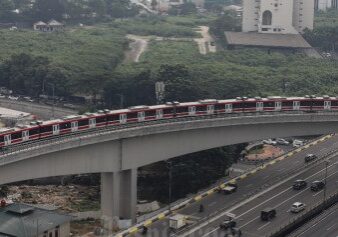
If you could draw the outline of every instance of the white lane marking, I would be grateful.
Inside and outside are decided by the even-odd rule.
[[[280,172],[286,169],[287,168],[282,168],[280,169],[276,170],[279,172]]]
[[[312,228],[316,226],[318,224],[323,221],[327,218],[334,213],[335,213],[336,210],[332,212],[317,222],[311,226],[310,226],[305,230],[297,235],[300,236],[307,232],[308,231]]]
[[[327,231],[331,229],[333,227],[337,225],[335,224],[334,224],[328,228],[327,227]]]
[[[218,230],[219,229],[221,228],[218,227],[213,230],[209,232],[202,236],[203,237],[205,237]]]
[[[323,192],[323,190],[320,191],[316,193],[317,194],[311,195],[314,197]]]
[[[257,229],[258,230],[259,230],[265,227],[271,223],[272,222],[269,222],[265,224]]]
[[[231,208],[217,215],[212,218],[207,222],[205,222],[198,226],[180,235],[180,237],[188,236],[195,232],[196,231],[204,227],[210,223],[215,221],[226,215],[227,213],[232,212],[237,209],[250,202],[251,201],[256,199],[285,183],[292,179],[309,170],[313,168],[314,167],[310,167],[306,169],[299,172],[280,182],[273,185],[262,192],[255,195],[249,198],[242,202],[237,204]],[[324,170],[325,170],[325,168],[320,171],[309,177],[311,177],[318,174],[320,172]],[[327,167],[329,168],[338,163],[335,163]],[[279,194],[281,194],[288,190],[286,190]],[[218,229],[219,227],[214,230],[214,231]]]
[[[269,199],[259,204],[245,212],[240,215],[236,216],[236,220],[237,219],[242,216],[262,205],[269,201],[277,196],[278,196],[282,193],[286,192],[287,190],[292,189],[291,187],[289,188],[278,194],[277,194]],[[273,208],[276,208],[280,206],[291,199],[308,190],[310,188],[307,188],[303,190],[294,195],[287,199],[282,202]],[[258,216],[246,223],[239,227],[244,227],[249,224],[255,220],[259,218],[259,216]],[[333,175],[337,173],[338,173],[338,171],[337,171],[326,177],[328,178]],[[312,175],[305,179],[308,179],[313,176],[317,174],[318,174],[318,172]],[[324,168],[323,170],[325,170]]]
[[[329,148],[324,148],[320,150],[320,152],[324,152],[323,151],[328,149]]]
[[[209,204],[207,205],[210,207],[218,203],[215,201],[213,202],[212,202]]]

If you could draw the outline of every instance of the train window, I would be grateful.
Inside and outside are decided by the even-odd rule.
[[[244,102],[243,105],[244,108],[256,108],[256,103],[254,102]],[[261,103],[263,102],[258,102]]]
[[[173,108],[167,108],[169,109],[164,109],[163,112],[165,115],[168,114],[172,114],[173,112]]]
[[[324,101],[324,109],[326,110],[330,110],[331,108],[331,101]]]
[[[188,107],[177,107],[176,109],[176,113],[187,113],[188,111]]]
[[[301,101],[301,106],[312,106],[313,105],[313,101],[307,101],[309,100],[305,101]]]
[[[22,136],[22,132],[15,132],[17,133],[12,133],[11,136],[12,141],[13,140],[20,139]]]
[[[334,106],[338,106],[338,101],[336,100],[332,100],[331,103],[331,107]]]
[[[113,115],[108,115],[107,117],[107,121],[118,121],[119,119],[119,115],[115,114]]]
[[[143,111],[141,111],[137,113],[138,119],[138,121],[144,121],[145,116],[145,112]]]
[[[84,120],[80,120],[79,119],[78,124],[79,127],[83,126],[87,126],[89,124],[89,120],[87,119],[82,119]]]
[[[257,102],[256,105],[256,111],[263,111],[263,102]]]
[[[96,119],[96,123],[102,123],[106,122],[106,117],[104,116],[100,116],[102,117],[97,117]]]
[[[61,130],[70,128],[71,127],[70,122],[65,122],[67,123],[62,123],[60,124],[60,128]]]
[[[313,106],[320,106],[320,107],[324,106],[324,101],[323,101],[315,100],[317,101],[313,101]]]
[[[208,108],[204,105],[200,105],[202,106],[197,106],[196,110],[199,112],[205,112],[207,109]]]
[[[38,128],[34,128],[34,129],[29,130],[29,134],[30,136],[35,135],[39,133],[39,129]]]
[[[157,110],[156,111],[156,119],[159,119],[163,118],[163,110],[161,109]]]
[[[300,101],[293,101],[293,109],[295,110],[299,110],[300,108]]]
[[[152,117],[156,115],[156,111],[154,110],[148,110],[146,111],[145,112],[145,117]]]
[[[136,112],[132,112],[127,114],[128,119],[133,119],[137,118],[137,113]]]
[[[127,121],[127,114],[120,114],[119,117],[120,123],[126,123]]]
[[[210,114],[214,113],[214,105],[207,105],[207,113]]]
[[[275,110],[277,111],[281,110],[282,106],[282,102],[280,101],[276,101],[275,104]]]
[[[189,115],[194,115],[196,112],[196,107],[195,106],[191,106],[187,109],[189,109]]]
[[[0,143],[3,143],[4,141],[4,136],[2,136],[4,135],[0,136]]]
[[[275,106],[275,102],[271,101],[267,101],[269,102],[264,102],[264,108],[274,108]]]
[[[283,101],[282,104],[283,107],[292,107],[293,105],[293,101]]]
[[[50,132],[52,131],[52,125],[49,125],[41,127],[41,133]]]
[[[231,113],[232,111],[232,104],[225,104],[225,112],[227,113]]]
[[[242,107],[242,103],[234,103],[232,104],[233,108],[234,109],[241,109]]]
[[[218,111],[219,111],[223,110],[225,105],[223,104],[216,104],[215,106],[215,110]]]

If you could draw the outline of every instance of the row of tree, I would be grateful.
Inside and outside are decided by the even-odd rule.
[[[129,17],[138,14],[138,8],[128,0],[38,0],[34,1],[28,0],[0,0],[0,22],[7,22],[5,23],[14,22],[27,21],[32,22],[41,20],[46,21],[53,19],[60,20],[67,19],[75,21],[87,19],[117,18],[124,17]]]

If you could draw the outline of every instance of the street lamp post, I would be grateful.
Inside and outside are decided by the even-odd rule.
[[[168,173],[168,179],[169,183],[168,190],[168,208],[168,223],[167,236],[170,237],[170,219],[171,207],[172,191],[172,162],[168,160],[165,162],[167,163]]]
[[[324,188],[324,195],[323,197],[324,199],[323,202],[325,206],[326,200],[326,193],[327,179],[327,173],[329,162],[327,159],[325,162],[325,172],[324,185],[325,183]]]

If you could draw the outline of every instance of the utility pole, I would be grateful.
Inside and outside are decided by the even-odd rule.
[[[171,207],[172,191],[172,162],[168,160],[167,160],[168,176],[169,181],[168,194],[169,203],[168,206],[168,222],[167,237],[170,237],[170,221]]]

